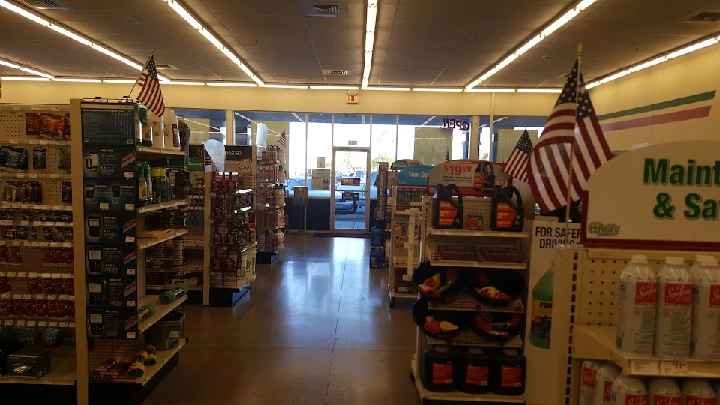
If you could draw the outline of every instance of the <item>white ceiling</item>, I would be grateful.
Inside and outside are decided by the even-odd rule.
[[[574,2],[570,0],[380,0],[370,85],[459,87],[467,84]],[[361,81],[366,0],[335,0],[309,1],[313,4],[346,3],[347,16],[335,18],[304,17],[301,11],[308,0],[185,0],[184,5],[245,61],[265,83],[340,84],[359,85]],[[583,70],[587,79],[598,77],[656,54],[720,31],[720,23],[693,23],[686,20],[702,11],[720,11],[720,0],[598,0],[593,6],[482,85],[523,87],[560,86],[573,61],[577,42],[584,42]],[[245,74],[185,22],[161,0],[63,0],[72,10],[34,10],[141,63],[155,50],[156,63],[174,65],[177,69],[162,72],[171,79],[199,81],[250,81]],[[0,7],[0,57],[60,76],[110,78],[136,78],[138,71]],[[323,69],[350,70],[349,76],[324,76]],[[0,75],[16,75],[22,72],[0,66]]]

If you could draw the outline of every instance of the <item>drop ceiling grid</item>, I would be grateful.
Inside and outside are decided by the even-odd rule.
[[[561,86],[574,61],[578,42],[582,42],[584,47],[582,70],[587,82],[621,68],[634,64],[663,52],[720,31],[720,23],[692,23],[685,20],[703,11],[713,10],[720,11],[720,1],[696,0],[659,2],[651,0],[639,0],[633,3],[621,2],[617,0],[606,0],[602,3],[596,3],[588,13],[580,16],[554,34],[486,82],[482,86],[531,86],[554,87]]]
[[[378,24],[378,38],[387,40],[386,49],[376,47],[376,59],[371,77],[372,84],[399,84],[404,80],[406,85],[429,86],[461,86],[465,84],[553,16],[567,6],[567,0],[521,0],[501,1],[449,0],[441,2],[430,0],[416,0],[410,1],[399,0],[391,2],[380,1]],[[517,10],[522,10],[523,18],[518,18]]]

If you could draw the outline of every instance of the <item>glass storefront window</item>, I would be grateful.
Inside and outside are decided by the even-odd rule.
[[[334,114],[334,125],[333,146],[344,147],[370,147],[370,115],[358,114]]]
[[[397,120],[397,115],[372,115],[371,140],[371,169],[373,172],[378,171],[378,162],[387,162],[391,164],[395,161],[396,152]]]
[[[400,115],[398,129],[398,145],[402,145],[398,150],[397,159],[416,159],[426,165],[436,165],[448,159],[463,159],[468,157],[468,150],[469,132],[458,129],[446,129],[442,127],[442,118],[449,118],[462,120],[470,122],[470,117],[460,116],[447,117],[441,116]]]
[[[332,121],[332,114],[308,114],[307,153],[306,158],[308,179],[311,174],[311,169],[320,168],[330,168],[332,161],[332,132],[333,128]]]
[[[478,157],[481,160],[490,160],[490,158],[492,147],[492,139],[489,126],[490,118],[489,116],[479,116],[479,125],[480,127],[479,132],[477,135],[479,140],[478,145],[479,150]]]
[[[224,144],[226,137],[226,110],[187,109],[183,108],[172,108],[177,117],[182,117],[190,129],[190,144],[201,144],[210,139],[216,140]]]
[[[524,130],[528,131],[532,144],[536,144],[547,120],[546,116],[495,116],[493,119],[493,138],[491,154],[492,161],[497,162],[505,162],[517,143]]]

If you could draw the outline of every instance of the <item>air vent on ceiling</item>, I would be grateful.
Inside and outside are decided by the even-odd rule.
[[[301,4],[301,9],[304,16],[309,17],[324,17],[328,18],[347,17],[347,4],[340,2],[336,4],[315,4],[307,3]]]
[[[50,10],[74,10],[72,8],[60,0],[22,0],[27,6],[35,9]]]
[[[689,21],[693,22],[708,23],[715,23],[720,22],[720,12],[702,12],[690,18]]]
[[[327,76],[336,75],[350,75],[350,71],[346,70],[340,70],[328,69],[324,69],[323,71],[323,75]]]
[[[167,64],[156,64],[156,69],[159,70],[177,70],[177,67]]]

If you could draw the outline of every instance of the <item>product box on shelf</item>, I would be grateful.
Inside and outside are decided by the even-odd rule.
[[[32,348],[24,348],[7,356],[7,371],[9,375],[40,378],[48,374],[51,370],[50,352],[46,349]]]
[[[94,104],[83,104],[81,116],[82,122],[82,139],[84,145],[90,145],[94,144],[103,145],[134,145],[135,141],[137,128],[136,123],[137,106],[131,103],[121,104]]]
[[[83,149],[83,176],[85,179],[92,178],[117,178],[132,179],[135,177],[136,163],[136,152],[134,146],[102,147],[94,147],[90,145],[86,145]]]
[[[137,312],[136,308],[112,309],[98,309],[88,308],[88,336],[96,338],[102,337],[113,338],[133,339],[137,338],[138,324]]]
[[[137,234],[137,220],[134,212],[120,212],[116,213],[106,212],[87,212],[84,221],[86,242],[93,243],[101,242],[130,243],[135,243]]]
[[[100,276],[88,276],[87,284],[88,300],[88,306],[102,307],[129,308],[135,308],[137,304],[137,281],[136,277]]]
[[[86,211],[134,211],[137,203],[137,186],[135,180],[113,179],[85,179],[84,184],[84,199]]]
[[[87,245],[86,250],[87,259],[86,262],[86,273],[90,275],[100,275],[135,276],[137,268],[137,251],[134,244],[124,244],[120,245]]]

